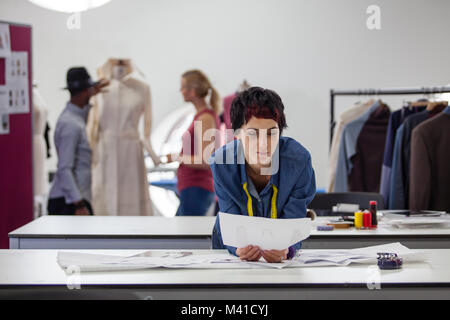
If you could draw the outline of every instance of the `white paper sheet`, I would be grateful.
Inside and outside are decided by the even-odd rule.
[[[273,219],[230,214],[220,212],[219,215],[222,238],[224,244],[232,247],[241,248],[250,245],[258,246],[263,250],[282,250],[309,237],[311,230],[311,219],[307,218],[293,219]]]
[[[396,253],[403,259],[404,263],[425,261],[429,257],[424,251],[416,250],[411,250],[397,242],[385,245],[346,250],[312,250],[300,251],[298,256],[291,260],[287,260],[280,263],[267,263],[262,259],[256,262],[242,261],[237,257],[223,251],[207,253],[182,252],[174,251],[169,252],[159,251],[146,251],[134,256],[122,256],[60,251],[57,256],[57,261],[61,268],[69,271],[78,270],[82,272],[119,271],[159,268],[198,269],[233,269],[266,268],[276,269],[308,267],[337,266],[347,266],[351,264],[371,264],[376,265],[378,252]]]
[[[9,26],[8,24],[0,23],[0,57],[9,57],[11,53],[11,42],[10,37]]]
[[[410,217],[403,216],[399,215],[390,214],[385,214],[382,220],[383,224],[393,227],[400,228],[450,228],[450,215],[447,214],[439,216],[419,217],[414,216]]]
[[[388,244],[355,249],[341,250],[311,250],[303,251],[302,249],[294,259],[293,267],[314,266],[346,266],[353,263],[362,264],[376,264],[377,262],[378,253],[396,253],[401,259],[402,257],[404,263],[409,262],[418,262],[425,261],[430,257],[425,251],[419,250],[412,250],[397,242]]]
[[[57,256],[57,261],[61,268],[65,270],[79,270],[83,272],[113,271],[136,270],[140,269],[163,268],[235,268],[248,268],[253,266],[248,266],[242,265],[239,258],[228,253],[224,252],[209,254],[192,254],[186,255],[175,252],[163,252],[147,251],[138,255],[130,256],[118,256],[97,254],[70,252],[60,251]]]

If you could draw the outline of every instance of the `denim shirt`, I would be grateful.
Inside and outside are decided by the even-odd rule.
[[[249,197],[251,197],[253,215],[269,218],[280,218],[284,219],[305,218],[308,204],[312,201],[316,190],[315,175],[312,167],[310,154],[301,144],[291,138],[281,137],[272,161],[273,167],[277,169],[272,174],[269,182],[259,194],[246,174],[245,161],[241,140],[234,140],[215,152],[210,160],[210,164],[214,179],[215,192],[218,198],[220,211],[226,213],[232,214],[249,215]],[[224,245],[221,236],[219,217],[217,217],[212,235],[212,245],[214,249],[227,249],[232,254],[236,255],[236,248]],[[301,249],[301,241],[289,249],[294,251]]]
[[[86,126],[86,121],[90,106],[85,106],[83,109],[69,102],[66,107],[58,119],[55,130],[54,137],[54,141],[58,156],[57,171],[50,191],[49,198],[55,198],[64,197],[67,204],[77,202],[83,199],[91,202],[91,150],[87,139]]]
[[[450,106],[446,107],[443,111],[444,113],[450,115]]]

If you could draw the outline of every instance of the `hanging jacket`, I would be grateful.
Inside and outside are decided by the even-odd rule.
[[[411,173],[410,182],[409,205],[411,210],[441,210],[450,212],[450,165],[450,107],[447,107],[442,113],[418,125],[412,132],[411,145]]]
[[[392,163],[395,140],[396,133],[400,125],[404,122],[406,118],[413,114],[424,111],[425,107],[417,107],[411,108],[407,107],[403,107],[402,109],[392,112],[390,116],[388,125],[384,151],[384,155],[380,181],[380,189],[379,191],[383,196],[386,204],[389,203],[389,193],[391,177]]]
[[[398,129],[395,136],[395,140],[393,152],[392,167],[391,172],[389,192],[388,203],[388,209],[406,209],[405,200],[405,189],[403,177],[402,173],[404,169],[403,166],[404,164],[402,160],[402,150],[404,147],[403,143],[403,139],[405,128],[405,124],[402,124]]]
[[[409,197],[410,165],[410,160],[411,140],[412,130],[421,123],[440,113],[444,108],[444,106],[436,106],[432,111],[425,110],[416,114],[413,114],[407,117],[402,125],[396,132],[396,142],[394,146],[394,155],[392,164],[391,181],[389,193],[388,209],[408,209],[409,207],[408,201]],[[403,130],[399,130],[402,126]]]
[[[383,160],[383,153],[385,142],[387,129],[390,113],[390,109],[385,105],[381,105],[371,113],[369,117],[366,121],[358,136],[356,145],[355,154],[351,157],[352,167],[348,178],[349,186],[348,190],[352,192],[378,192],[379,188],[382,164]]]
[[[347,124],[342,130],[341,141],[339,145],[339,149],[336,169],[336,173],[333,191],[336,192],[348,192],[348,177],[353,167],[351,159],[356,153],[357,139],[365,123],[370,116],[380,105],[379,101],[375,101],[373,104],[363,115]]]
[[[356,119],[360,117],[372,106],[375,101],[371,100],[364,103],[358,103],[352,108],[342,113],[339,117],[333,137],[332,143],[329,156],[328,167],[328,186],[327,188],[328,192],[332,192],[334,187],[336,172],[338,157],[339,150],[343,128],[349,123]]]

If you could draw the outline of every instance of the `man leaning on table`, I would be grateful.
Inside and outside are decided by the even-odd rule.
[[[54,141],[58,156],[58,160],[57,171],[50,191],[48,205],[48,211],[50,215],[92,215],[93,211],[90,204],[91,198],[91,150],[87,139],[86,128],[87,117],[90,109],[89,99],[100,92],[108,83],[104,81],[94,82],[87,71],[84,67],[76,67],[68,70],[67,75],[67,85],[66,89],[70,91],[70,100],[59,117],[56,126],[54,137]]]

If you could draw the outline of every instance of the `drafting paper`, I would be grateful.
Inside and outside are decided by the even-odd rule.
[[[58,252],[57,261],[61,268],[67,272],[79,271],[84,272],[119,271],[159,268],[196,269],[239,269],[258,268],[275,269],[309,267],[335,266],[340,267],[352,264],[368,264],[377,265],[377,252],[397,253],[406,263],[417,262],[422,262],[430,258],[426,252],[418,250],[411,250],[399,243],[390,243],[391,244],[356,249],[342,250],[301,250],[294,259],[282,261],[281,263],[267,263],[262,259],[256,262],[243,261],[223,250],[218,250],[203,253],[183,251],[171,251],[167,252],[161,251],[146,251],[137,255],[127,256],[110,255],[63,251]]]
[[[291,219],[274,219],[258,217],[252,217],[240,215],[230,214],[220,212],[219,215],[222,238],[224,244],[232,247],[241,248],[250,245],[258,246],[263,250],[272,250],[270,249],[281,250],[286,249],[295,244],[309,237],[311,230],[311,219],[307,218]]]

